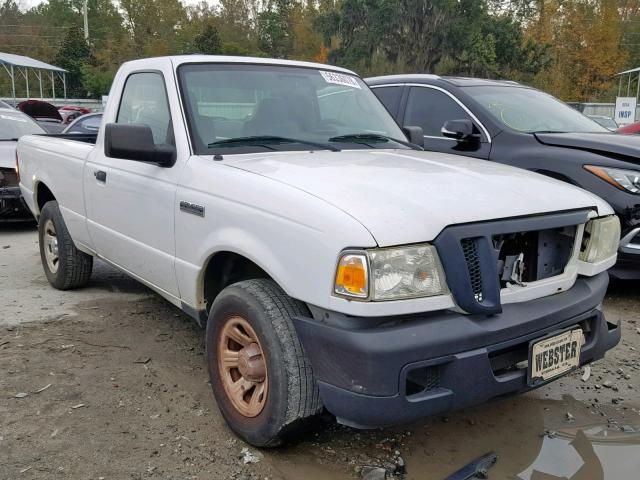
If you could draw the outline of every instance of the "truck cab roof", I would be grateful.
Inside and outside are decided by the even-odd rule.
[[[133,60],[125,63],[121,67],[131,70],[141,68],[148,68],[151,66],[156,69],[163,61],[169,63],[175,68],[185,64],[207,63],[242,64],[252,64],[275,65],[307,68],[333,71],[355,75],[353,71],[340,67],[312,62],[255,57],[215,55],[192,54],[190,55],[177,55]]]

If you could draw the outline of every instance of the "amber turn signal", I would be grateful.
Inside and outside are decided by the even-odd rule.
[[[354,254],[346,253],[340,259],[336,273],[335,288],[335,293],[348,297],[365,298],[368,296],[368,283],[367,260],[365,255],[359,254]]]

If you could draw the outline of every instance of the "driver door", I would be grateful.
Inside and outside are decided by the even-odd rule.
[[[485,159],[489,158],[491,144],[475,118],[455,99],[448,92],[429,86],[410,86],[405,109],[401,124],[407,126],[421,126],[424,134],[424,148],[428,150],[470,156]],[[481,136],[479,140],[465,142],[443,136],[441,130],[447,120],[470,119]]]
[[[169,168],[143,162],[107,157],[103,149],[97,148],[87,160],[84,177],[88,224],[89,232],[96,250],[102,257],[140,278],[173,297],[179,296],[174,266],[175,258],[174,224],[175,198],[180,169],[180,162]],[[115,123],[147,125],[151,128],[155,145],[168,144],[175,145],[173,125],[164,77],[172,72],[151,71],[131,73],[126,80],[116,118]]]

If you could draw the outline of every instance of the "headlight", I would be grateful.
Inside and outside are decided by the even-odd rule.
[[[435,247],[427,245],[409,247],[369,250],[369,255],[371,266],[371,294],[372,300],[390,300],[437,295],[445,293],[447,289],[441,264]]]
[[[361,253],[345,252],[339,262],[336,276],[335,293],[346,296],[377,301],[395,300],[446,294],[448,291],[442,267],[435,248],[430,245],[418,245],[416,246],[376,249],[372,249]],[[367,281],[362,282],[363,274]]]
[[[609,216],[591,220],[586,224],[582,243],[582,247],[580,255],[580,260],[590,263],[598,263],[614,256],[617,251],[620,238],[620,223],[617,216]]]
[[[640,171],[619,169],[615,168],[593,166],[587,164],[584,168],[617,188],[621,190],[636,194],[640,194]]]

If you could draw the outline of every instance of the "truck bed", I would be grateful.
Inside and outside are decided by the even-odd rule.
[[[17,147],[17,153],[20,165],[20,182],[25,200],[34,214],[39,215],[39,205],[35,204],[38,196],[38,182],[42,182],[59,203],[63,216],[72,235],[77,239],[83,239],[84,225],[83,175],[85,161],[95,146],[96,136],[80,134],[47,134],[45,135],[27,135],[20,138]]]

